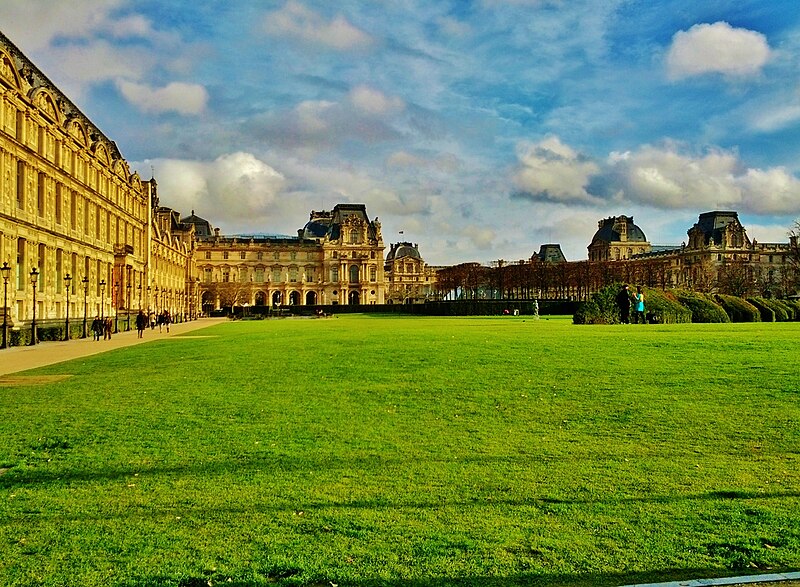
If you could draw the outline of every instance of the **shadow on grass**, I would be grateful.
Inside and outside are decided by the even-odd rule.
[[[0,489],[11,489],[36,485],[49,486],[64,486],[79,483],[100,483],[106,481],[113,482],[135,478],[144,479],[156,477],[198,477],[207,478],[255,471],[267,475],[274,471],[288,472],[339,468],[350,471],[357,470],[376,470],[380,466],[386,467],[387,461],[382,459],[326,459],[324,463],[313,460],[302,460],[279,457],[241,461],[233,460],[185,465],[107,470],[41,470],[34,468],[5,467],[0,476]],[[466,500],[461,502],[433,500],[404,501],[380,498],[365,500],[311,502],[289,506],[261,506],[247,510],[271,510],[302,509],[310,511],[316,509],[372,509],[393,507],[399,509],[430,509],[450,506],[463,507],[490,507],[499,505],[512,506],[533,506],[538,507],[604,504],[649,503],[664,504],[706,500],[756,500],[800,497],[800,491],[778,491],[766,492],[731,490],[717,490],[702,493],[674,495],[649,495],[626,497],[594,498],[563,498],[544,495],[534,497],[510,499],[499,497]],[[469,459],[473,462],[509,462],[509,457]],[[440,461],[447,464],[453,461]]]
[[[142,577],[114,584],[120,587],[205,587],[212,584],[234,587],[263,587],[268,585],[300,587],[504,587],[607,587],[727,577],[732,576],[717,569],[663,569],[639,573],[538,574],[524,574],[502,577],[479,576],[473,577],[443,577],[416,579],[377,579],[367,578],[356,580],[332,578],[316,579],[304,579],[299,569],[292,573],[281,572],[264,574],[260,579],[239,580],[222,576],[177,578],[159,576],[153,577]]]

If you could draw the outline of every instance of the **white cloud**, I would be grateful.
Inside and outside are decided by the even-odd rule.
[[[143,112],[158,113],[170,111],[185,115],[193,115],[201,113],[205,108],[208,98],[207,92],[203,86],[179,82],[172,82],[162,88],[153,88],[149,86],[124,80],[119,80],[116,85],[125,99]]]
[[[373,44],[373,40],[371,36],[353,25],[343,17],[339,15],[329,20],[295,0],[289,0],[282,8],[267,15],[264,25],[264,30],[270,35],[293,37],[303,41],[326,46],[339,51],[348,51],[366,48]]]
[[[268,164],[249,153],[236,152],[221,156],[213,161],[194,161],[175,159],[159,159],[130,164],[133,169],[146,170],[145,176],[149,177],[150,167],[154,168],[161,201],[185,215],[192,211],[214,223],[223,218],[240,222],[268,218],[272,205],[285,188],[285,177]]]
[[[104,29],[111,18],[110,13],[123,4],[123,0],[72,0],[68,2],[54,2],[50,0],[3,0],[0,10],[0,19],[3,23],[3,32],[25,52],[34,52],[47,47],[55,37],[78,38],[86,36],[93,32]]]
[[[717,22],[713,24],[696,24],[687,31],[679,31],[674,35],[666,59],[669,78],[676,79],[712,73],[719,73],[729,76],[748,76],[759,73],[771,56],[771,51],[765,36],[758,32],[740,28],[734,28],[725,22]]]
[[[364,85],[360,85],[353,88],[349,95],[350,102],[357,110],[370,115],[385,115],[395,113],[401,111],[405,108],[405,103],[401,98],[393,96],[388,96],[380,91]]]
[[[663,146],[644,145],[636,152],[622,154],[612,153],[609,159],[611,166],[608,175],[624,201],[643,203],[661,209],[698,209],[727,208],[757,214],[795,214],[800,200],[800,180],[781,167],[762,169],[747,168],[739,159],[735,152],[715,148],[700,156],[681,153],[679,144],[668,143]]]
[[[521,197],[558,202],[571,202],[594,203],[598,200],[589,194],[586,188],[592,176],[600,172],[600,167],[594,162],[581,155],[560,141],[559,137],[551,136],[537,143],[522,143],[518,145],[517,154],[519,165],[512,179],[521,193]]]

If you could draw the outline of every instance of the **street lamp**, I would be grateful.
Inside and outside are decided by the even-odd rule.
[[[105,280],[101,280],[100,284],[101,294],[101,299],[100,318],[102,323],[104,323],[104,292],[106,283]]]
[[[127,296],[127,303],[126,307],[127,319],[127,323],[126,330],[130,331],[130,320],[131,298],[131,293],[132,287],[131,283],[126,284]]]
[[[33,295],[31,330],[31,340],[29,344],[32,346],[36,344],[37,335],[36,326],[36,296],[39,273],[37,268],[34,267],[30,274],[30,280],[32,285]]]
[[[72,277],[68,272],[64,278],[66,290],[66,310],[65,331],[64,340],[67,341],[70,339],[69,312],[70,304],[70,289]]]
[[[114,296],[113,305],[115,309],[115,316],[114,321],[115,325],[114,332],[115,334],[119,332],[118,329],[118,320],[120,307],[119,298],[119,283],[114,283]]]
[[[83,330],[83,334],[82,338],[87,338],[88,334],[87,325],[88,301],[88,293],[89,281],[88,276],[84,276],[84,277],[81,281],[84,287],[84,307]]]
[[[2,274],[4,285],[3,321],[2,348],[8,348],[8,324],[7,315],[8,311],[7,304],[7,288],[9,276],[11,268],[7,262],[4,262],[1,268]]]

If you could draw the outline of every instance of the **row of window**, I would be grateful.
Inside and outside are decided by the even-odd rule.
[[[210,260],[216,257],[225,260],[233,259],[231,252],[227,251],[218,251],[216,255],[210,250],[204,251],[204,258]],[[279,260],[287,255],[290,260],[298,260],[298,255],[297,251],[289,251],[287,252],[275,251],[271,253],[272,260]],[[315,260],[317,255],[315,252],[306,252],[306,260]],[[239,251],[239,259],[244,260],[248,258],[248,251]],[[264,253],[260,251],[255,253],[255,259],[260,261],[264,259]],[[353,251],[349,253],[349,258],[358,258],[360,253]],[[370,259],[376,259],[376,251],[370,251]],[[332,258],[339,258],[339,251],[333,251]],[[342,258],[348,258],[347,253],[342,253]],[[249,258],[253,258],[251,254]]]
[[[274,283],[288,282],[295,283],[304,278],[306,282],[314,282],[316,278],[315,268],[305,268],[301,275],[299,267],[290,267],[285,271],[281,268],[276,267],[271,270],[269,274],[270,281]],[[228,268],[224,268],[217,273],[221,282],[226,283],[233,281],[246,282],[250,281],[251,272],[246,268],[242,268],[237,272],[232,273]],[[267,274],[264,268],[258,267],[252,273],[252,281],[256,283],[264,283]],[[348,271],[350,283],[358,283],[360,279],[360,266],[352,265]],[[203,268],[204,282],[208,284],[213,283],[215,274],[213,268]],[[339,267],[331,267],[330,274],[330,282],[339,282]],[[369,269],[369,282],[377,282],[377,269],[374,265]]]
[[[70,190],[57,181],[52,192],[48,188],[48,177],[42,172],[34,172],[30,178],[33,183],[31,196],[35,196],[36,213],[38,217],[44,219],[52,209],[54,221],[58,226],[68,224],[72,230],[79,230],[79,216],[82,216],[81,221],[83,234],[100,240],[104,238],[106,243],[112,243],[112,234],[116,243],[134,245],[141,251],[142,231],[133,224],[85,198],[74,190]],[[17,161],[16,193],[17,207],[21,210],[27,210],[29,199],[26,192],[26,177],[27,165],[22,161]]]

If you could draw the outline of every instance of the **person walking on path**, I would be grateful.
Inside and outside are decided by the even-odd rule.
[[[104,326],[103,322],[97,314],[92,323],[91,328],[93,335],[95,341],[99,341],[101,336],[104,331]]]
[[[114,322],[110,317],[106,317],[104,325],[104,340],[110,340],[112,335]]]
[[[620,322],[624,324],[630,324],[631,296],[628,285],[624,284],[616,297],[616,302],[619,310]]]
[[[646,324],[646,321],[644,295],[641,286],[637,286],[637,292],[635,295],[635,323],[638,324],[640,319],[642,324]]]
[[[147,318],[144,314],[140,309],[136,317],[136,326],[138,334],[138,338],[143,338],[143,333],[147,325]]]

